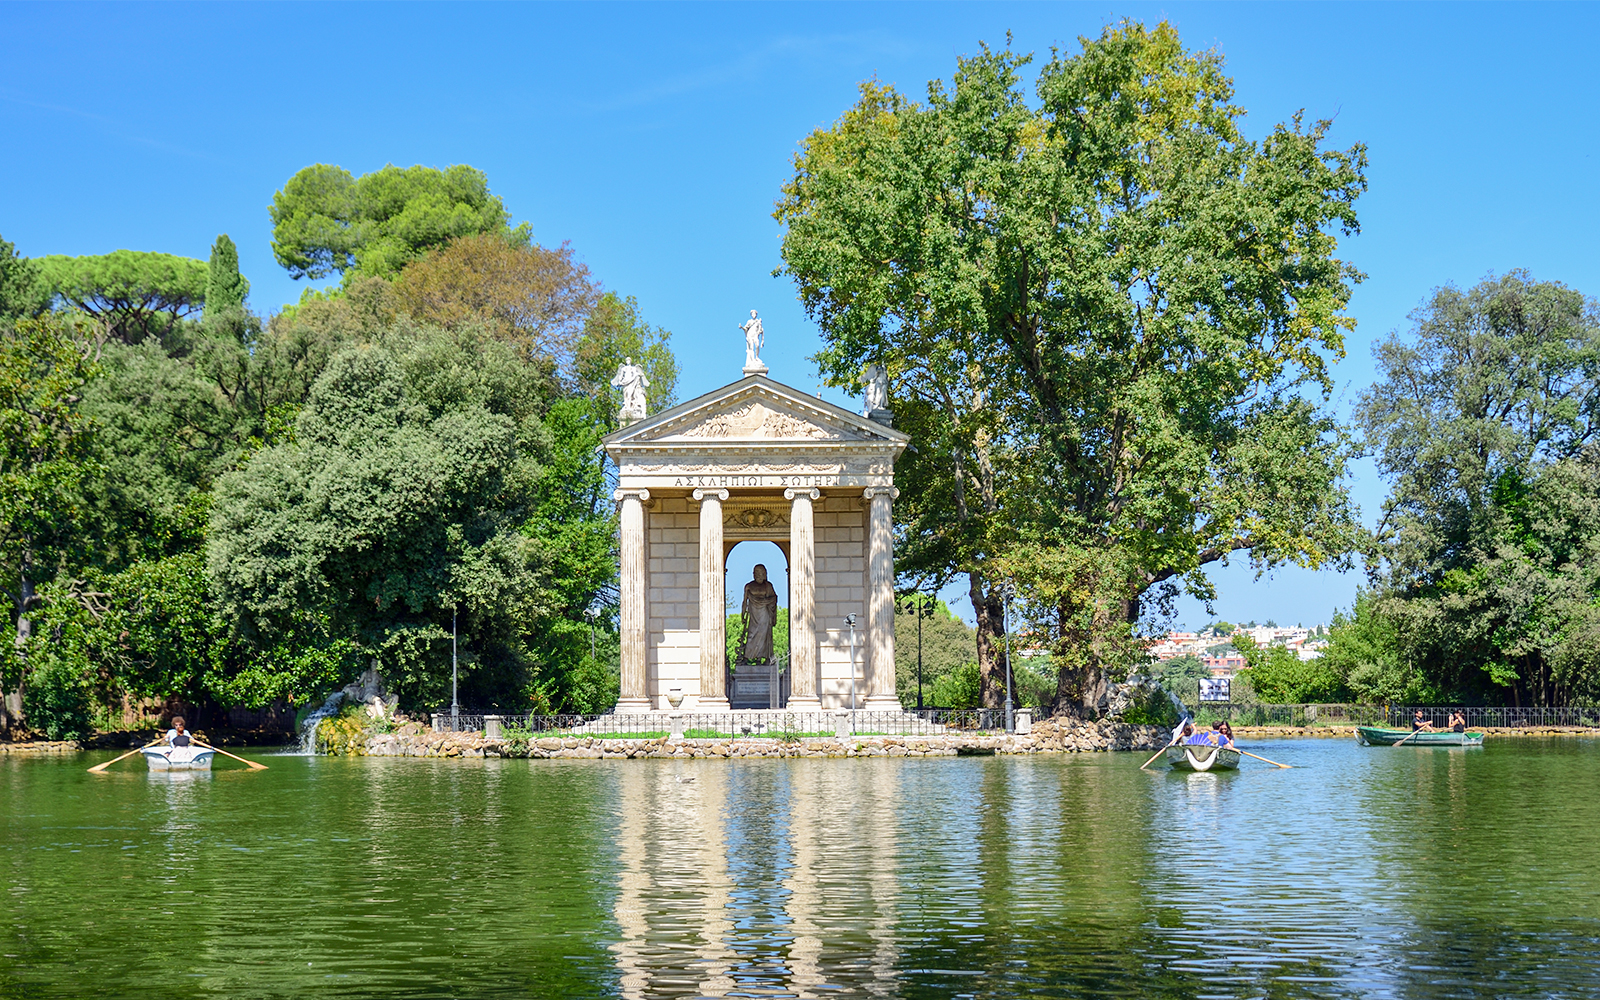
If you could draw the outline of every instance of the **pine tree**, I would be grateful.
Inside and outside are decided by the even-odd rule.
[[[222,234],[217,239],[212,248],[208,264],[205,301],[205,311],[214,316],[228,310],[242,308],[249,289],[249,283],[239,272],[237,251],[234,243],[228,235]]]

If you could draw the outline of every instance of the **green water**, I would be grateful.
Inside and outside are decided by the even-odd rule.
[[[270,771],[158,775],[131,759],[98,776],[83,770],[109,753],[56,760],[0,758],[0,997],[650,997],[743,996],[1281,998],[1595,997],[1600,994],[1600,745],[1590,740],[1493,741],[1483,750],[1359,748],[1352,739],[1261,742],[1255,748],[1295,769],[1250,762],[1239,773],[1187,775],[1137,770],[1144,755],[777,761],[451,761],[269,757]]]

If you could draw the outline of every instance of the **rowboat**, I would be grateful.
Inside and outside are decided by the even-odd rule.
[[[192,746],[166,746],[146,747],[142,751],[150,771],[184,771],[207,770],[211,768],[214,751],[210,748]]]
[[[1413,734],[1412,730],[1393,729],[1374,727],[1357,727],[1357,740],[1362,745],[1391,746],[1403,742],[1407,746],[1449,746],[1482,747],[1485,734],[1469,732],[1459,733],[1451,731],[1424,731]]]
[[[1168,747],[1165,752],[1167,762],[1175,769],[1202,772],[1214,770],[1237,770],[1241,757],[1240,752],[1235,749],[1204,744],[1182,744]]]

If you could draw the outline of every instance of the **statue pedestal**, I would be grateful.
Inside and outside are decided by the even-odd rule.
[[[770,369],[762,363],[755,366],[747,366],[743,368],[743,374],[747,376],[752,375],[767,375]]]

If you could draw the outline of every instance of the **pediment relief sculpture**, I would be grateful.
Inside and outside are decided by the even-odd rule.
[[[697,423],[678,431],[670,436],[694,439],[850,440],[862,440],[861,435],[840,427],[807,420],[797,415],[772,408],[759,401],[753,401],[709,416]]]

